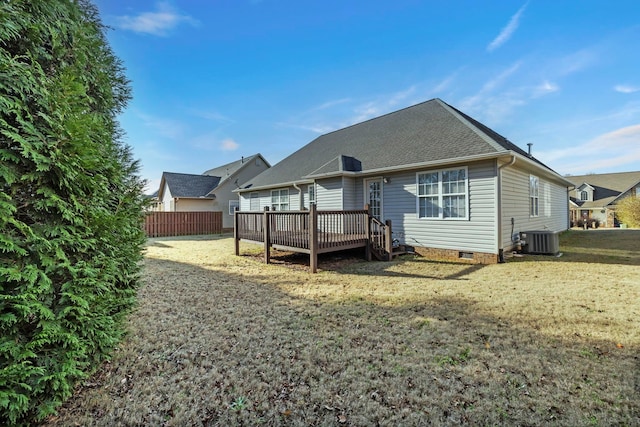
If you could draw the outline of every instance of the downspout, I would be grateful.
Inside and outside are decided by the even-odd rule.
[[[503,238],[502,223],[502,169],[513,165],[516,161],[516,156],[512,154],[511,157],[511,161],[502,165],[498,167],[498,171],[497,175],[498,181],[497,186],[498,200],[497,210],[498,208],[497,223],[497,230],[499,251],[499,255],[498,263],[505,263],[504,256]]]
[[[304,210],[304,203],[302,190],[294,181],[293,186],[299,193],[299,209],[300,211]]]

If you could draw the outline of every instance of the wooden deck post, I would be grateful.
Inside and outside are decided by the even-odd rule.
[[[385,250],[387,253],[387,261],[393,260],[392,259],[393,244],[392,239],[392,225],[391,220],[386,220],[385,223],[386,226],[385,231]]]
[[[264,211],[263,218],[263,222],[264,254],[264,260],[266,264],[270,264],[270,258],[271,236],[270,224],[269,211],[269,207],[265,205]]]
[[[240,247],[239,249],[240,244],[239,233],[238,227],[239,227],[238,221],[239,217],[239,212],[237,209],[234,213],[234,235],[235,255],[239,257],[240,251]]]
[[[367,261],[372,261],[371,244],[372,246],[371,225],[371,221],[370,208],[367,203],[364,207],[367,213],[366,224],[366,229],[367,243],[365,247],[365,256]]]
[[[318,216],[317,209],[315,204],[310,204],[309,217],[309,239],[310,261],[310,269],[312,273],[317,273],[318,255]]]

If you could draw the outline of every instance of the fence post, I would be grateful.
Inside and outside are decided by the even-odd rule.
[[[392,258],[393,247],[392,238],[392,225],[391,220],[386,220],[385,223],[386,226],[385,231],[385,250],[387,253],[387,261],[390,261]]]
[[[309,217],[309,238],[310,260],[310,269],[312,273],[317,273],[318,255],[318,218],[317,209],[315,204],[310,204]]]
[[[264,210],[263,219],[264,255],[264,259],[266,264],[270,263],[271,230],[270,229],[269,207],[265,206]]]
[[[240,245],[239,232],[238,228],[239,226],[238,222],[239,218],[239,211],[235,210],[237,211],[234,211],[234,235],[235,255],[239,257],[240,251]]]

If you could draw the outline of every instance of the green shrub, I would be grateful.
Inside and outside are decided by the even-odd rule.
[[[116,118],[130,98],[129,85],[120,62],[113,54],[104,37],[104,30],[94,6],[85,0],[0,1],[0,425],[35,422],[54,412],[57,406],[70,396],[77,381],[88,376],[106,357],[123,335],[123,317],[135,302],[144,236],[142,230],[143,182],[137,175],[138,165],[132,158],[130,149],[121,142],[121,133]]]
[[[636,228],[640,228],[640,197],[629,196],[621,200],[616,206],[616,215],[620,223],[623,223],[630,227]]]

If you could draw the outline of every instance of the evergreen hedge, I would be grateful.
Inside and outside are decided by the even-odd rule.
[[[122,66],[109,47],[96,8],[86,0],[0,0],[0,425],[27,424],[43,419],[72,394],[74,385],[97,368],[123,336],[123,317],[134,305],[139,278],[142,247],[145,238],[142,230],[143,212],[142,181],[138,176],[138,165],[122,140],[117,117],[130,98],[130,87]]]

